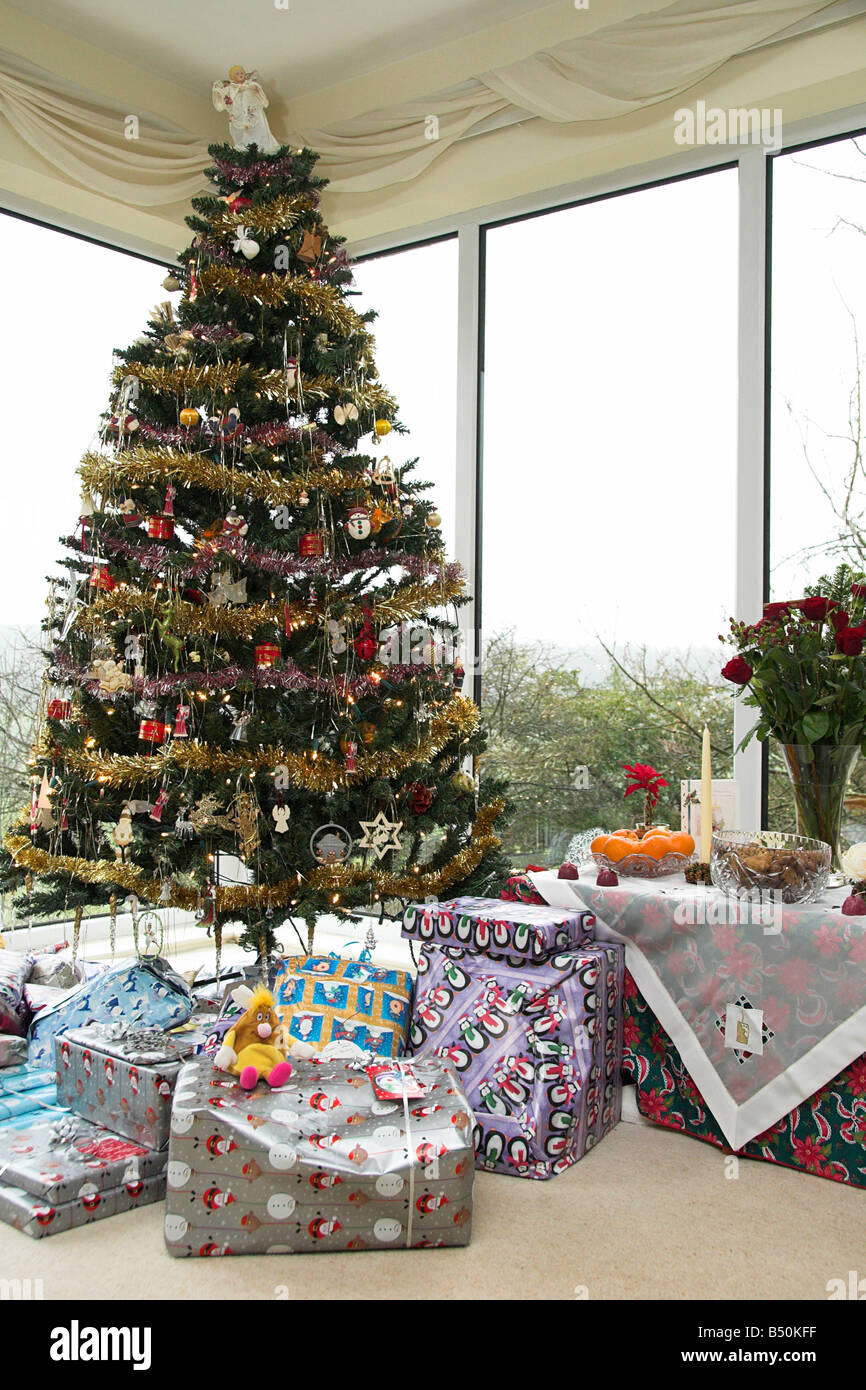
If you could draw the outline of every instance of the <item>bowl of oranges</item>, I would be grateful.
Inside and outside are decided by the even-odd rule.
[[[666,827],[651,825],[628,829],[620,829],[609,834],[596,837],[589,848],[593,859],[600,868],[612,869],[618,874],[649,879],[661,877],[682,871],[691,860],[695,851],[695,840],[687,832],[673,831]]]

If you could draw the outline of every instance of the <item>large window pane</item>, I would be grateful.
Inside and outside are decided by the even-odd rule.
[[[63,552],[58,539],[74,532],[80,512],[80,481],[75,470],[88,447],[98,447],[100,416],[108,404],[113,348],[126,346],[144,329],[152,305],[167,297],[160,284],[165,273],[158,265],[6,215],[0,215],[0,250],[5,328],[0,345],[0,377],[5,388],[3,498],[0,556],[0,823],[19,811],[26,794],[25,764],[31,745],[43,663],[39,653],[40,623],[46,612],[47,574],[64,574],[57,563]]]
[[[456,401],[457,387],[457,290],[458,250],[456,237],[364,260],[354,266],[356,284],[362,295],[354,303],[359,310],[373,308],[379,316],[371,328],[376,341],[376,363],[382,383],[397,398],[399,418],[409,431],[407,435],[390,434],[381,447],[396,467],[417,458],[414,477],[434,485],[429,493],[441,515],[443,538],[450,558],[454,553]]]
[[[62,552],[57,538],[72,533],[79,514],[80,481],[75,473],[83,452],[98,444],[99,417],[108,404],[113,349],[126,346],[145,328],[151,307],[167,296],[160,283],[166,273],[156,264],[19,219],[0,215],[0,256],[6,329],[0,345],[0,366],[7,405],[3,445],[9,465],[4,470],[3,544],[0,548],[0,627],[37,627],[45,612],[46,576]]]
[[[866,229],[866,138],[849,138],[776,156],[772,162],[772,264],[770,585],[773,599],[797,598],[842,561],[866,570],[866,479],[863,456],[863,371],[866,348],[866,280],[863,263]],[[770,743],[769,824],[793,831],[795,819],[793,800],[778,752]],[[862,815],[847,817],[845,838],[866,839]],[[866,792],[866,775],[862,761],[852,780],[852,792]]]
[[[725,170],[496,227],[487,233],[483,464],[483,625],[486,648],[484,703],[493,731],[490,764],[511,774],[520,810],[510,841],[513,853],[561,855],[574,831],[598,824],[611,828],[634,821],[631,803],[623,803],[622,762],[651,761],[672,783],[658,815],[669,824],[679,821],[679,778],[698,775],[700,725],[707,716],[713,728],[717,776],[731,776],[732,726],[730,695],[718,690],[719,634],[733,605],[735,552],[737,175]]]

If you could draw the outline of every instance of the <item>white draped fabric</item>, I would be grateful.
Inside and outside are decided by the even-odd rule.
[[[368,192],[415,178],[457,141],[514,118],[532,117],[558,123],[609,120],[685,93],[736,56],[775,41],[799,42],[800,35],[829,27],[866,12],[866,0],[679,0],[661,10],[628,19],[479,75],[456,88],[317,129],[290,132],[289,143],[309,145],[321,153],[321,170],[336,192]],[[153,122],[137,141],[124,138],[123,113],[102,99],[83,95],[49,72],[28,70],[14,55],[0,54],[0,114],[33,149],[73,180],[101,194],[140,207],[184,201],[203,188],[202,168],[208,163],[205,142]]]

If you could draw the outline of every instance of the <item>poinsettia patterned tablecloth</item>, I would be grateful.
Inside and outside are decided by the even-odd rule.
[[[658,881],[621,880],[618,888],[597,888],[592,869],[577,880],[559,880],[553,872],[529,875],[542,897],[553,906],[585,905],[597,915],[596,936],[625,943],[627,967],[646,1001],[679,1050],[684,1063],[733,1150],[739,1149],[805,1100],[866,1051],[866,918],[846,917],[839,910],[847,889],[828,892],[818,903],[778,907],[772,921],[711,889],[691,888],[678,878]]]

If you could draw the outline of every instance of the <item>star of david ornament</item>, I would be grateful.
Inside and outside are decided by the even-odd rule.
[[[372,821],[360,822],[363,834],[357,841],[357,848],[371,849],[380,861],[388,851],[401,851],[403,846],[399,836],[403,821],[390,822],[381,809]]]

